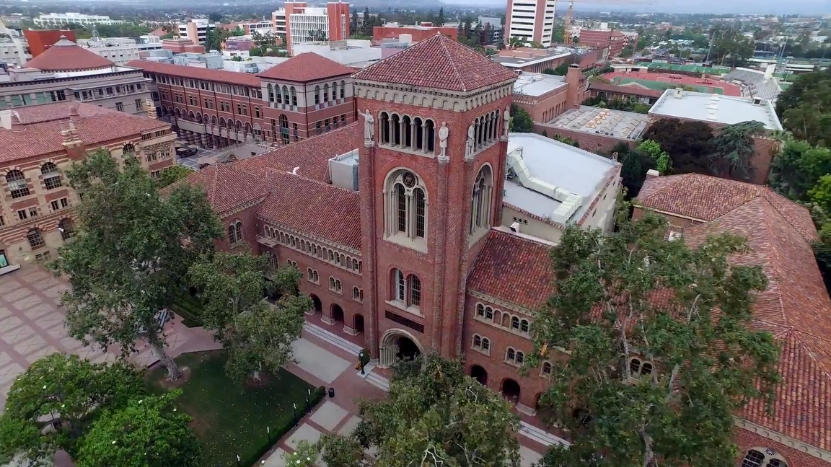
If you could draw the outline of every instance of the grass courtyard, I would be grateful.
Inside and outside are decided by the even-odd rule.
[[[272,441],[281,436],[292,423],[294,415],[293,404],[297,405],[298,415],[302,415],[309,389],[314,399],[315,388],[299,378],[284,370],[259,387],[244,387],[226,376],[224,368],[226,356],[223,350],[185,354],[176,359],[179,366],[190,368],[190,379],[180,387],[182,395],[178,400],[179,406],[193,418],[192,427],[203,443],[203,465],[214,467],[237,467],[236,455],[240,456],[244,466],[249,465],[261,454],[267,445],[271,446],[274,441],[269,442],[267,428],[270,428]],[[167,390],[160,384],[167,372],[163,367],[152,369],[148,377],[152,392],[159,393]]]

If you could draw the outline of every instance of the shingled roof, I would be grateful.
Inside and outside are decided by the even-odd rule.
[[[354,75],[354,79],[385,82],[454,91],[471,91],[510,80],[515,80],[516,76],[512,71],[469,48],[445,36],[437,34],[362,70]]]
[[[73,42],[68,40],[65,36],[61,36],[60,40],[42,53],[24,64],[24,68],[32,68],[44,71],[53,71],[57,72],[64,71],[83,71],[108,68],[114,66],[113,62],[84,48],[80,47]]]
[[[149,131],[170,128],[169,124],[165,122],[103,108],[95,105],[75,102],[62,102],[13,109],[12,130],[0,129],[0,163],[56,153],[64,152],[62,131],[72,122],[81,141],[89,148],[97,145],[130,137],[135,137]]]
[[[783,217],[809,241],[816,240],[817,234],[809,212],[804,208],[790,201],[767,187],[699,174],[682,174],[669,176],[648,177],[638,195],[635,205],[663,212],[667,214],[690,218],[700,222],[712,221],[733,210],[756,199],[761,198]]]
[[[261,81],[256,75],[231,71],[215,69],[210,69],[163,63],[144,60],[132,60],[125,65],[127,66],[141,69],[146,72],[156,73],[179,77],[224,83],[255,87],[260,87]]]
[[[355,70],[332,60],[311,52],[306,52],[293,57],[288,60],[276,65],[257,75],[262,78],[298,82],[307,82],[342,76],[351,75]]]
[[[467,282],[467,289],[485,294],[498,299],[507,301],[529,309],[536,309],[544,303],[553,292],[553,267],[549,252],[551,247],[519,236],[491,229]]]

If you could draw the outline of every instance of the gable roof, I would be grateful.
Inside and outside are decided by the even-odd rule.
[[[311,52],[305,52],[293,57],[288,60],[276,65],[257,75],[262,78],[298,82],[307,82],[354,74],[354,69],[345,66],[339,63],[327,58]]]
[[[826,450],[831,450],[831,370],[831,301],[826,290],[809,241],[777,208],[763,197],[758,197],[712,221],[687,228],[684,232],[685,240],[692,245],[699,244],[709,235],[728,233],[748,238],[750,251],[730,258],[733,265],[760,265],[769,281],[767,289],[756,295],[753,312],[753,328],[770,331],[783,347],[778,368],[783,381],[777,388],[771,414],[767,413],[766,404],[759,400],[752,400],[740,416],[745,419]]]
[[[80,71],[106,68],[114,66],[113,62],[84,48],[80,47],[73,42],[68,40],[65,36],[61,36],[60,40],[39,55],[28,61],[24,64],[24,68],[32,68],[44,71]]]
[[[650,89],[637,85],[618,85],[593,82],[589,84],[589,90],[615,93],[628,94],[637,96],[658,98],[662,96],[663,92]]]
[[[245,73],[214,69],[210,69],[163,63],[144,60],[132,60],[125,65],[127,66],[142,69],[143,71],[157,73],[184,78],[195,79],[230,84],[234,84],[255,87],[260,87],[261,83],[257,76],[249,73]]]
[[[517,75],[503,66],[478,53],[472,49],[440,34],[437,34],[362,70],[354,75],[354,79],[385,82],[454,91],[470,91],[507,81],[516,79]]]
[[[467,282],[468,289],[475,291],[531,309],[535,309],[543,304],[553,292],[553,266],[550,257],[550,247],[546,245],[511,234],[491,229]]]
[[[809,241],[817,240],[816,230],[808,210],[794,203],[767,187],[699,174],[691,174],[651,177],[647,177],[634,205],[660,211],[672,215],[690,218],[702,222],[712,221],[737,208],[758,198],[762,199],[770,205]]]
[[[81,141],[88,147],[130,137],[136,137],[145,132],[169,128],[169,124],[165,122],[103,108],[95,105],[75,102],[62,102],[14,109],[11,131],[0,127],[0,162],[6,162],[55,153],[60,153],[64,151],[62,130],[67,129],[71,120]]]

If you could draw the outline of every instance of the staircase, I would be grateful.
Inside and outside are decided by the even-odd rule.
[[[362,349],[360,345],[351,342],[319,326],[306,322],[304,325],[303,330],[316,337],[357,357]]]
[[[569,442],[565,440],[548,433],[541,429],[527,423],[528,422],[521,421],[519,433],[545,446],[550,446],[556,444],[560,444],[570,446]]]

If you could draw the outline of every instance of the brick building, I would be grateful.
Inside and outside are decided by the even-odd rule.
[[[601,49],[608,49],[608,54],[606,58],[617,57],[622,51],[624,47],[632,41],[637,42],[637,35],[627,35],[619,31],[608,29],[581,29],[579,33],[579,43],[583,46]]]
[[[351,75],[355,70],[313,53],[303,53],[257,75],[220,70],[196,68],[145,61],[133,61],[128,64],[142,70],[155,86],[159,99],[155,104],[161,117],[171,123],[180,137],[203,147],[223,147],[231,144],[254,141],[283,145],[343,126],[356,120]]]
[[[620,164],[539,135],[507,133],[515,75],[455,41],[436,35],[353,75],[355,98],[362,115],[357,123],[246,159],[212,166],[189,176],[188,181],[204,188],[228,233],[218,248],[268,255],[272,265],[293,265],[304,275],[299,288],[313,299],[310,321],[327,323],[333,332],[360,335],[382,372],[399,359],[433,351],[447,357],[464,357],[467,373],[507,398],[531,421],[553,367],[548,361],[523,373],[521,369],[533,347],[530,336],[535,311],[553,291],[549,251],[568,224],[610,232],[620,181]],[[780,460],[812,466],[828,465],[828,438],[828,404],[813,402],[797,372],[808,378],[826,378],[828,346],[796,347],[798,359],[783,357],[792,384],[798,398],[780,397],[776,414],[789,413],[782,421],[749,412],[738,421],[737,438],[747,459]],[[828,295],[809,305],[815,330],[828,329]],[[799,229],[813,228],[800,207],[779,203],[781,215]],[[717,194],[683,198],[710,206],[730,204]],[[794,416],[803,409],[811,412],[804,428]],[[794,257],[788,268],[811,263],[803,256]],[[802,293],[816,293],[816,281],[812,277]],[[750,467],[782,465],[744,461]],[[770,228],[789,229],[785,221]],[[777,289],[783,300],[790,295]]]
[[[427,39],[436,34],[441,34],[451,38],[457,41],[458,35],[458,29],[454,27],[433,26],[432,23],[424,22],[417,25],[399,25],[396,23],[389,23],[382,26],[377,26],[373,27],[373,43],[379,43],[385,39],[399,39],[402,34],[411,36],[412,42],[419,42]]]
[[[148,101],[146,116],[131,115],[85,103],[63,102],[0,112],[0,185],[3,191],[0,216],[0,273],[19,267],[21,261],[54,258],[56,249],[71,237],[74,208],[79,201],[78,194],[71,188],[62,172],[89,153],[104,147],[118,158],[128,152],[137,155],[143,167],[155,174],[174,163],[173,135],[168,124],[155,119],[155,112]]]
[[[617,100],[628,100],[639,103],[652,105],[660,98],[663,93],[659,91],[631,85],[627,86],[599,83],[589,83],[587,97],[601,97],[608,101]]]
[[[545,131],[547,136],[569,138],[577,142],[580,148],[599,153],[610,154],[615,146],[622,143],[634,148],[650,123],[648,116],[632,112],[613,110],[596,107],[578,105],[568,110],[549,122],[540,122],[535,125],[535,131],[540,132]]]
[[[747,237],[750,251],[731,260],[737,265],[761,265],[769,281],[768,288],[755,299],[753,327],[770,331],[782,349],[778,370],[782,378],[769,413],[762,401],[752,401],[736,418],[736,438],[743,459],[736,464],[745,467],[794,466],[818,467],[831,465],[831,340],[831,304],[810,244],[818,238],[809,210],[775,193],[766,187],[696,174],[669,176],[649,175],[635,203],[634,218],[641,218],[645,211],[658,212],[669,220],[672,237],[696,246],[709,235],[725,233]]]
[[[565,77],[545,74],[521,72],[513,87],[514,102],[529,113],[534,122],[548,122],[570,109],[580,105],[584,98],[584,91],[586,84],[586,78],[575,65],[570,67]]]
[[[25,29],[23,33],[27,41],[30,53],[33,59],[49,49],[54,44],[64,37],[73,42],[76,40],[74,31],[70,30],[39,30]]]

